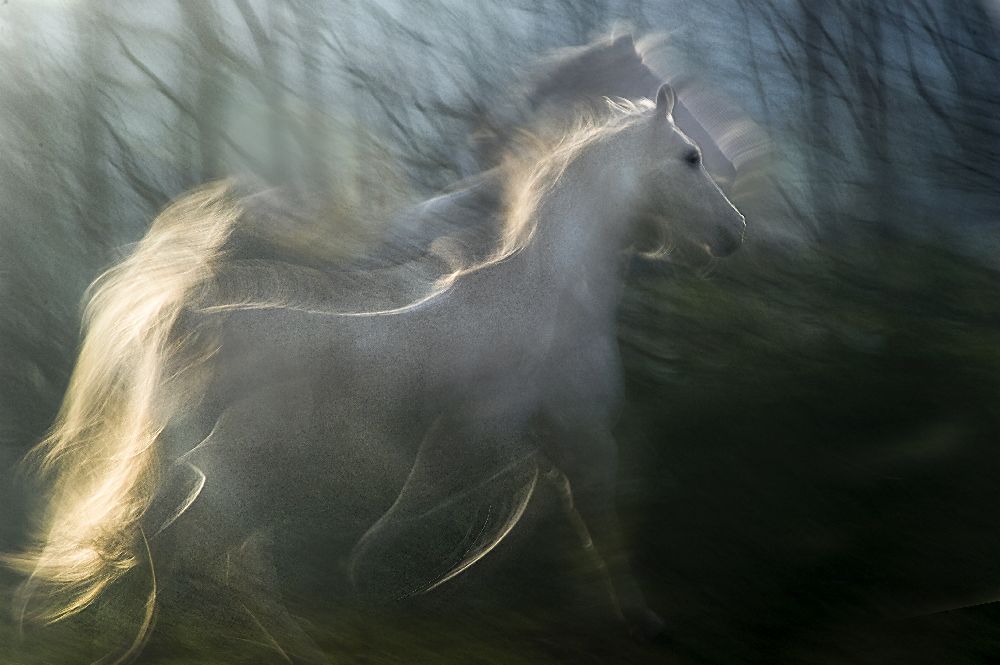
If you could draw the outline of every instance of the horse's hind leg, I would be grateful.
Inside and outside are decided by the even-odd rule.
[[[170,517],[152,543],[162,554],[175,587],[187,587],[203,598],[206,590],[197,588],[197,582],[206,582],[211,593],[224,593],[220,611],[233,612],[232,621],[242,624],[248,621],[261,633],[262,642],[274,650],[272,661],[328,665],[326,657],[281,605],[269,540],[269,528],[279,522],[282,497],[275,484],[286,467],[273,462],[275,446],[269,442],[287,439],[288,419],[301,415],[288,405],[290,400],[303,409],[302,392],[285,388],[283,396],[276,396],[274,391],[262,392],[225,410],[215,421],[210,431],[176,468],[182,472],[178,488],[162,499],[170,509],[179,503],[180,510],[159,511]],[[210,622],[219,617],[206,617]]]
[[[591,553],[609,585],[612,598],[620,616],[632,630],[647,638],[657,637],[663,632],[664,621],[647,606],[644,596],[632,572],[627,548],[622,538],[615,502],[615,489],[617,474],[617,445],[610,433],[596,434],[592,431],[579,431],[570,438],[567,432],[559,436],[561,443],[553,448],[556,466],[545,475],[556,488],[566,511],[584,547]]]
[[[324,653],[287,610],[281,601],[275,563],[272,554],[273,536],[270,530],[262,530],[247,538],[239,547],[228,553],[226,558],[227,582],[250,617],[266,640],[285,662],[294,664],[329,665],[329,661]]]
[[[160,549],[169,551],[170,555],[162,560],[162,586],[176,610],[193,608],[205,613],[204,600],[215,599],[207,604],[211,609],[203,618],[214,625],[223,626],[229,623],[247,626],[258,636],[253,639],[274,653],[274,658],[263,662],[278,662],[307,665],[329,665],[328,659],[282,604],[276,572],[270,549],[271,543],[269,530],[259,530],[247,536],[247,531],[231,530],[224,519],[217,522],[200,521],[197,529],[182,520],[162,534]]]

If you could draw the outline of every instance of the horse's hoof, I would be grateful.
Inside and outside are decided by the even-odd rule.
[[[628,625],[629,632],[633,638],[646,642],[658,642],[666,637],[667,624],[657,613],[647,607],[642,607],[625,613],[625,620]]]

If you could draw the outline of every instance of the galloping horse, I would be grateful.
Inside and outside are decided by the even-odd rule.
[[[581,108],[601,117],[609,111],[603,100],[610,97],[634,102],[654,96],[663,79],[652,70],[650,60],[655,60],[656,45],[662,38],[652,35],[637,43],[631,34],[625,33],[609,39],[601,39],[586,45],[561,49],[543,59],[525,84],[523,108],[507,109],[503,117],[489,117],[483,130],[471,141],[477,148],[473,161],[482,170],[466,169],[463,180],[449,187],[449,191],[401,212],[384,228],[385,240],[376,256],[365,256],[366,266],[381,265],[427,254],[428,244],[440,237],[447,236],[463,243],[469,251],[491,252],[492,231],[503,223],[501,212],[505,172],[495,162],[515,135],[543,124],[570,125]],[[736,175],[733,160],[720,149],[717,140],[679,98],[672,113],[678,128],[699,145],[706,168],[716,181],[732,182]]]
[[[30,576],[21,599],[51,621],[83,610],[130,569],[170,570],[172,566],[206,567],[228,555],[227,580],[262,624],[294,640],[297,629],[254,570],[239,571],[238,556],[259,533],[291,516],[330,528],[349,544],[349,574],[361,586],[395,575],[399,593],[424,591],[453,577],[487,554],[516,524],[542,472],[557,483],[581,534],[605,559],[617,606],[626,621],[649,633],[662,624],[648,607],[622,553],[614,507],[616,448],[611,432],[622,395],[622,373],[614,326],[626,259],[634,251],[657,252],[672,234],[702,245],[714,256],[728,255],[740,245],[746,222],[705,171],[698,147],[675,127],[671,114],[675,93],[663,85],[652,103],[609,102],[612,112],[576,126],[505,168],[504,225],[491,255],[459,265],[418,289],[400,271],[343,271],[260,257],[243,224],[252,212],[226,185],[214,185],[184,197],[162,212],[131,256],[95,281],[87,314],[87,331],[58,421],[35,455],[52,476],[51,496],[35,548],[19,557]],[[300,640],[285,655],[306,662],[325,662],[319,650]],[[461,517],[470,497],[485,496],[496,509]],[[148,632],[155,600],[154,584],[141,634]],[[403,569],[379,564],[396,555]],[[162,574],[154,578],[163,589],[171,580]]]

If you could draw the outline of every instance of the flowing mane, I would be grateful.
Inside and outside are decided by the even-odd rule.
[[[508,155],[504,165],[506,180],[506,207],[503,227],[496,250],[487,261],[463,270],[467,272],[503,260],[525,248],[533,236],[538,223],[537,211],[544,198],[560,179],[568,166],[587,148],[618,133],[655,106],[648,100],[634,102],[624,99],[604,98],[609,113],[599,114],[586,110],[579,111],[567,130],[548,130],[538,134],[522,133],[521,139]]]

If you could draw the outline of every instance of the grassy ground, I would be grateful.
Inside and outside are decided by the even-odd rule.
[[[294,538],[284,551],[289,606],[334,663],[880,663],[977,664],[1000,659],[1000,611],[993,605],[954,609],[1000,597],[1000,482],[1000,399],[1000,276],[946,251],[915,242],[880,244],[874,240],[845,252],[781,254],[752,248],[720,266],[709,279],[682,270],[638,269],[623,305],[621,338],[628,371],[628,404],[619,429],[623,460],[619,500],[636,564],[653,605],[669,620],[668,643],[639,644],[614,622],[598,578],[545,491],[536,498],[525,524],[486,561],[437,593],[394,605],[364,605],[323,574],[322,556],[311,553],[311,570],[297,556]],[[211,590],[161,610],[157,630],[139,662],[166,665],[282,662],[265,637],[222,593]],[[88,662],[128,642],[137,607],[108,603],[77,621],[17,638],[12,624],[0,623],[0,665],[55,665]]]

